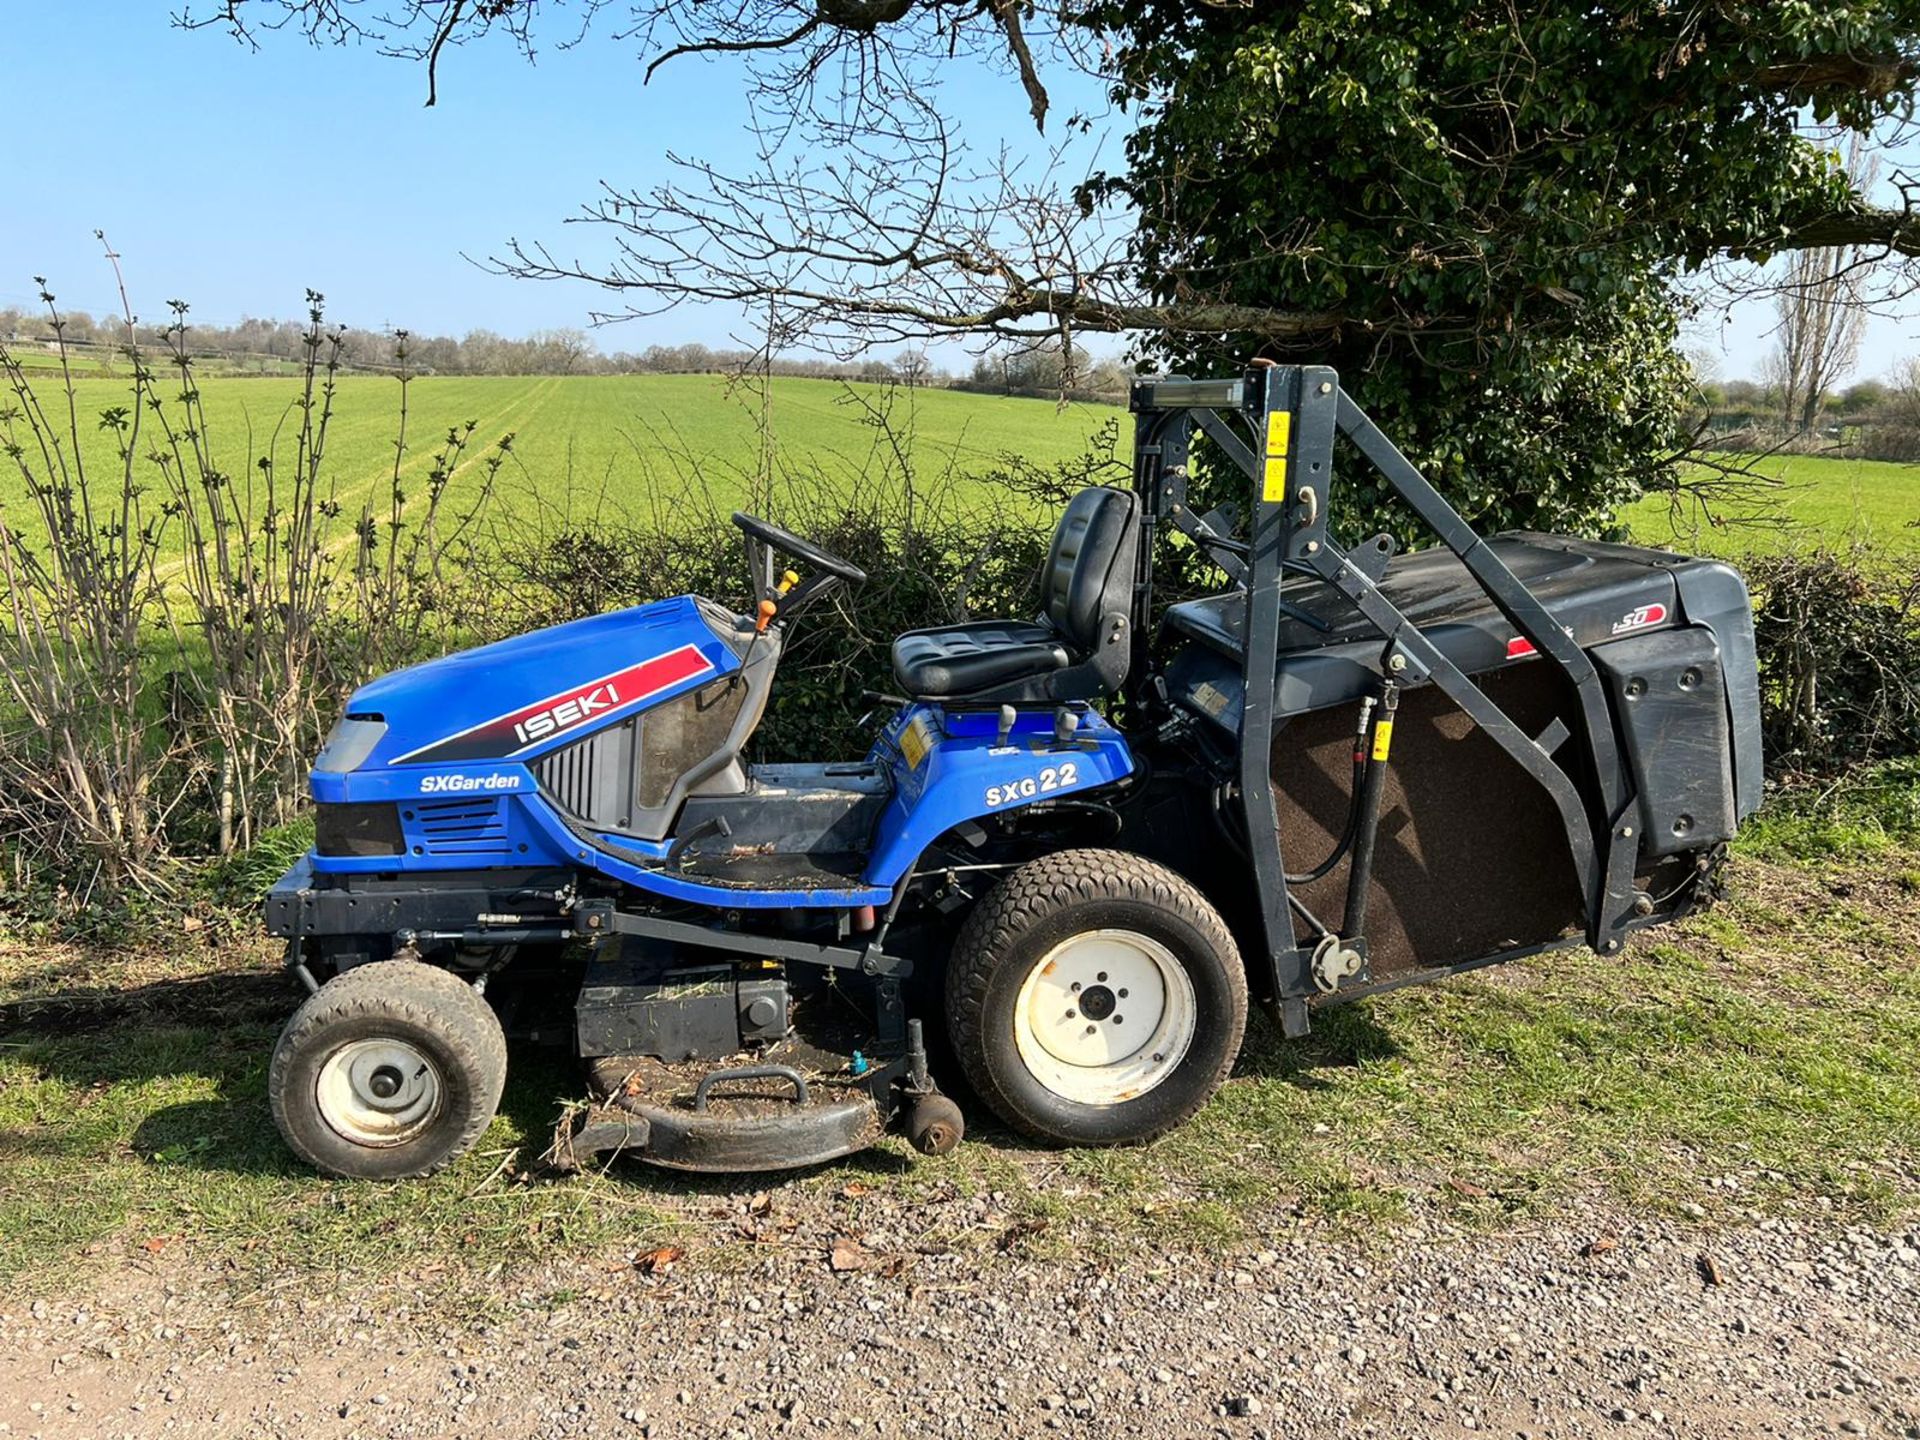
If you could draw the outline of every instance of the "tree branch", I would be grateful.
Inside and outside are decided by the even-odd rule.
[[[433,37],[426,59],[428,93],[425,104],[430,109],[437,104],[437,77],[440,54],[460,24],[467,0],[452,0],[443,21],[439,25]]]
[[[1727,239],[1720,246],[1737,259],[1755,259],[1787,251],[1846,246],[1878,248],[1891,254],[1920,258],[1920,216],[1907,209],[1863,208],[1808,218],[1772,237]]]
[[[1861,56],[1849,54],[1830,54],[1764,66],[1754,73],[1754,81],[1759,87],[1788,94],[1805,95],[1826,91],[1849,91],[1877,101],[1911,84],[1920,73],[1920,65],[1910,56]]]
[[[752,40],[734,40],[712,39],[683,43],[664,52],[649,63],[644,71],[643,84],[650,83],[655,71],[673,59],[690,54],[741,53],[784,48],[800,41],[820,27],[823,21],[817,16],[804,22],[797,28],[782,36]]]
[[[1044,122],[1049,106],[1049,96],[1040,79],[1033,55],[1023,32],[1019,12],[1020,0],[990,0],[991,9],[1004,31],[1010,53],[1015,60],[1022,83],[1030,102],[1030,110],[1038,130],[1044,132]]]

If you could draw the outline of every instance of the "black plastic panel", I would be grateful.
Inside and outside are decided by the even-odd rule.
[[[590,964],[576,1003],[578,1049],[581,1056],[649,1055],[672,1063],[693,1058],[720,1059],[741,1049],[733,966],[726,964],[662,968],[670,948],[625,937]]]
[[[1695,561],[1676,574],[1684,617],[1689,623],[1709,627],[1719,645],[1732,733],[1735,798],[1738,819],[1744,821],[1761,807],[1764,785],[1761,713],[1753,608],[1745,582],[1736,570],[1719,562]]]
[[[397,856],[403,852],[404,846],[397,805],[386,802],[373,803],[321,804],[315,807],[316,835],[314,848],[317,854],[333,857]]]
[[[724,835],[715,830],[690,845],[692,855],[724,859],[751,854],[864,855],[870,836],[891,794],[890,777],[878,768],[864,765],[785,764],[753,766],[745,792],[738,795],[694,795],[687,800],[676,834],[691,835],[719,820],[727,822]]]
[[[1731,734],[1720,648],[1713,631],[1701,625],[1636,636],[1595,647],[1591,653],[1609,688],[1638,793],[1645,855],[1657,857],[1693,850],[1733,837],[1736,820]]]

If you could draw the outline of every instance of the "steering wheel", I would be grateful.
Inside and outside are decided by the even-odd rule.
[[[735,511],[731,521],[745,534],[808,565],[851,584],[863,584],[867,577],[862,569],[821,549],[809,542],[762,519]]]

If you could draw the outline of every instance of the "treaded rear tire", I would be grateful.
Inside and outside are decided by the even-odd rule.
[[[945,978],[949,1031],[968,1081],[997,1115],[1027,1136],[1057,1144],[1110,1145],[1146,1142],[1180,1125],[1202,1108],[1229,1075],[1243,1039],[1248,1001],[1243,965],[1228,928],[1204,896],[1177,873],[1128,851],[1085,849],[1059,852],[1018,868],[987,894],[968,917],[956,940]],[[1191,1042],[1172,1070],[1143,1093],[1114,1103],[1088,1104],[1050,1090],[1022,1058],[1015,1032],[1017,1004],[1028,977],[1051,951],[1074,936],[1104,929],[1132,931],[1170,950],[1192,983],[1197,1015]]]
[[[435,1172],[467,1152],[492,1121],[503,1089],[507,1063],[505,1036],[491,1007],[469,984],[445,969],[414,961],[389,960],[348,969],[308,998],[289,1020],[276,1045],[269,1070],[268,1095],[274,1121],[294,1153],[319,1170],[343,1178],[392,1179],[421,1177]],[[429,1058],[437,1074],[438,1109],[419,1132],[395,1144],[359,1144],[329,1123],[319,1097],[321,1075],[330,1059],[357,1041],[396,1041]]]

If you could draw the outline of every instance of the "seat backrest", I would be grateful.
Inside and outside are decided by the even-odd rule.
[[[1128,492],[1105,487],[1090,487],[1073,496],[1059,521],[1042,578],[1041,595],[1043,613],[1056,630],[1082,651],[1095,652],[1101,647],[1100,625],[1104,615],[1129,614],[1137,548],[1136,497]]]

